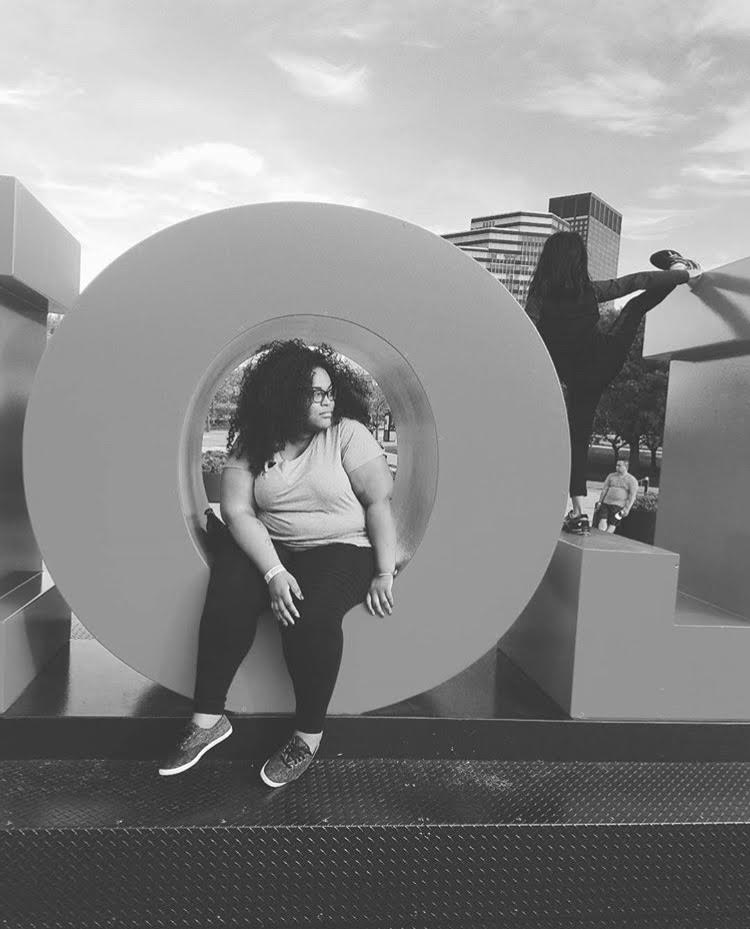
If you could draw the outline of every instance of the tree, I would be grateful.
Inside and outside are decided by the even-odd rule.
[[[642,356],[643,338],[643,323],[621,372],[608,388],[601,400],[594,425],[594,431],[605,434],[613,446],[615,460],[620,447],[624,444],[629,444],[629,471],[637,477],[640,470],[639,456],[641,437],[647,434],[654,436],[663,432],[668,374],[666,363],[644,361]],[[652,450],[652,468],[655,467],[656,453]]]
[[[370,381],[371,394],[370,411],[370,418],[375,430],[376,438],[380,438],[378,434],[382,428],[384,432],[389,432],[392,428],[392,420],[390,407],[386,398],[376,381],[369,374],[368,373],[367,375]]]
[[[664,411],[658,412],[654,411],[645,413],[643,419],[643,428],[642,441],[645,447],[649,449],[651,456],[651,472],[655,474],[657,470],[657,451],[663,444],[664,418]]]
[[[244,364],[232,371],[219,386],[211,401],[206,419],[205,430],[209,430],[228,427],[232,415],[236,406],[238,396],[244,368]]]
[[[594,425],[595,432],[612,446],[614,462],[617,462],[620,448],[626,443],[619,426],[617,406],[613,402],[610,394],[606,393],[602,398],[597,409]]]

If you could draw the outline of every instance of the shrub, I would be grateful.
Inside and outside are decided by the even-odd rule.
[[[227,458],[227,452],[215,449],[206,451],[202,453],[202,471],[205,473],[220,473]]]
[[[657,512],[659,495],[650,491],[649,493],[638,493],[631,509],[631,512]]]

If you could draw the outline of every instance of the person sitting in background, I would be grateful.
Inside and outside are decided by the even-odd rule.
[[[616,470],[608,475],[605,479],[597,506],[597,527],[602,531],[614,533],[617,526],[628,514],[636,498],[638,487],[638,483],[635,477],[628,473],[628,463],[625,459],[621,459],[616,462]]]

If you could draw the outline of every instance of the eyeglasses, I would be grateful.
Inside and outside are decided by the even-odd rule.
[[[335,401],[336,392],[333,386],[327,390],[323,390],[322,388],[312,388],[311,395],[313,403],[322,404],[328,398],[331,402]]]

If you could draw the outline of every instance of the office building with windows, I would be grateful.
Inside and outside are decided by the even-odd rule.
[[[470,229],[462,232],[448,233],[442,236],[467,253],[503,283],[521,305],[525,306],[529,284],[545,241],[552,233],[563,231],[576,231],[581,235],[586,245],[589,258],[589,271],[592,279],[599,280],[617,277],[622,216],[599,197],[590,193],[556,197],[549,199],[549,213],[521,211],[478,217],[471,220]]]
[[[622,215],[592,192],[554,197],[549,200],[549,211],[568,222],[571,229],[581,235],[586,245],[589,258],[589,272],[592,280],[603,280],[616,277],[618,268]]]
[[[471,228],[463,232],[447,233],[443,237],[467,253],[503,283],[519,303],[524,306],[527,298],[529,284],[545,241],[554,232],[570,230],[570,225],[555,214],[519,211],[475,218],[471,220]]]

